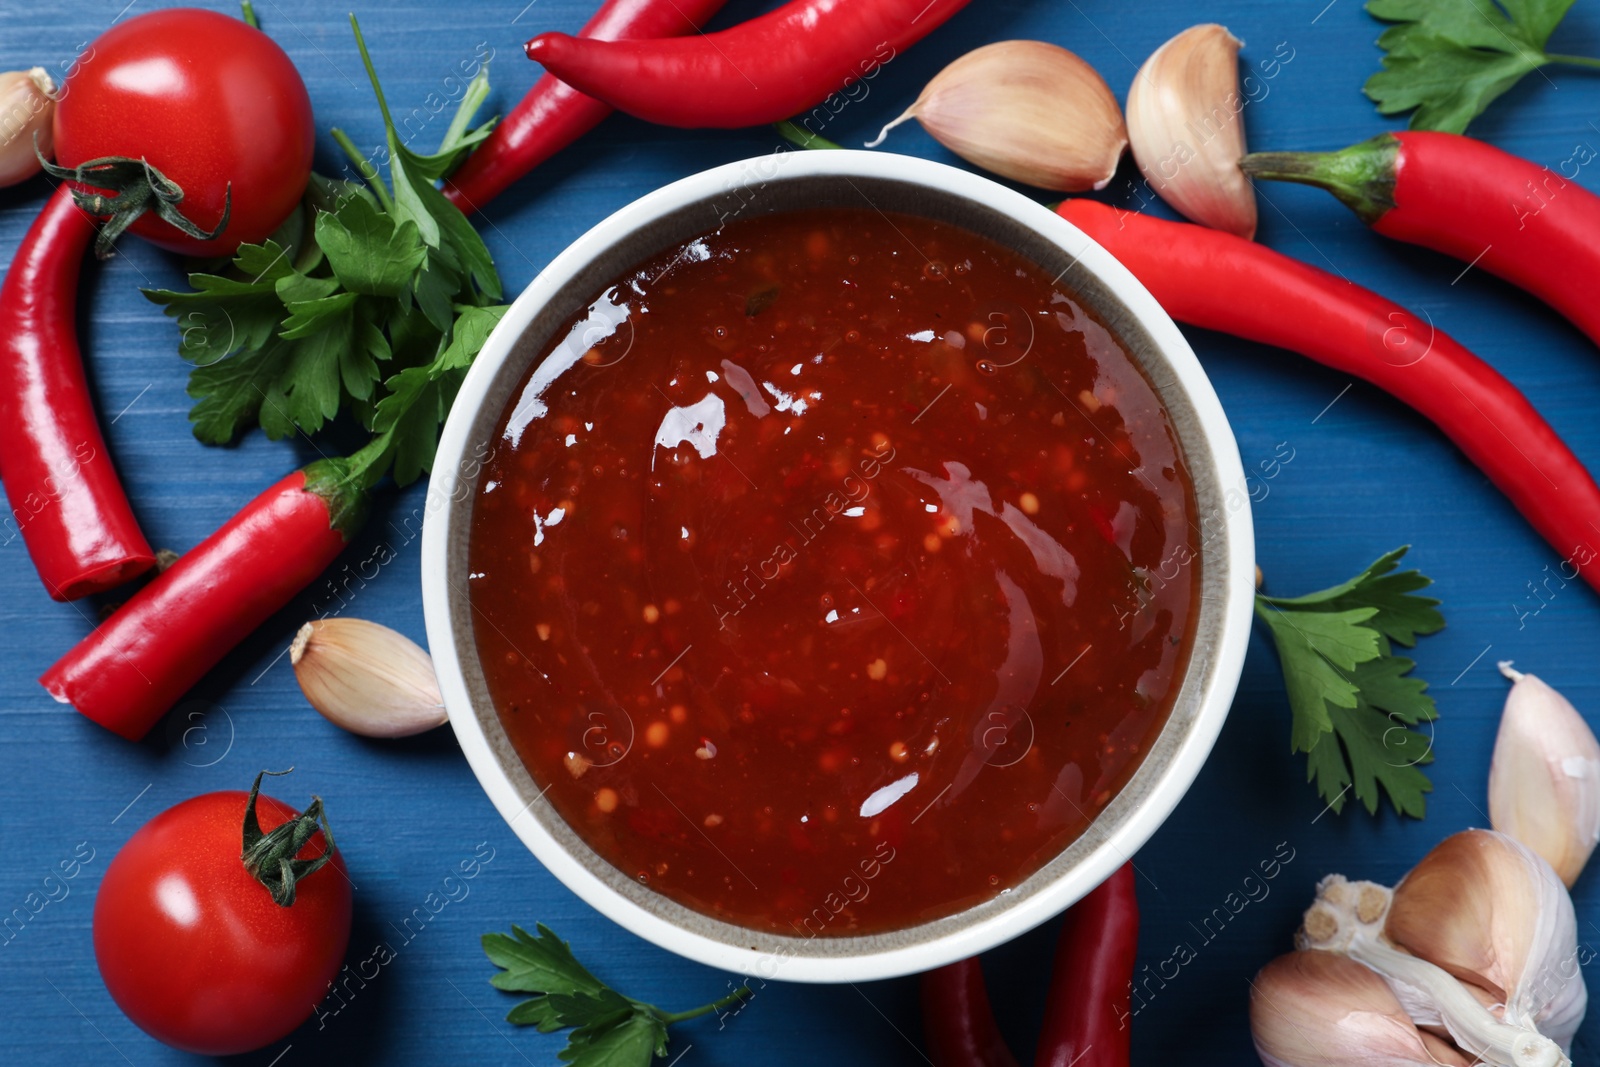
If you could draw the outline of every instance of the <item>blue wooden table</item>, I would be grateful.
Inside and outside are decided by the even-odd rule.
[[[178,1064],[196,1060],[151,1041],[115,1008],[96,971],[89,929],[96,886],[119,847],[148,817],[198,792],[245,787],[259,768],[296,767],[273,791],[293,803],[316,791],[328,801],[356,888],[352,965],[386,942],[395,958],[291,1037],[240,1062],[252,1064],[553,1064],[560,1042],[502,1022],[512,1000],[490,988],[480,933],[545,920],[605,978],[635,996],[683,1008],[725,992],[728,977],[656,949],[601,918],[544,872],[491,808],[446,729],[399,744],[363,741],[332,728],[304,703],[284,653],[294,629],[331,595],[316,585],[230,656],[144,744],[126,743],[53,702],[34,679],[91,627],[98,605],[51,603],[9,524],[0,549],[0,915],[25,914],[0,935],[0,1064]],[[1135,1064],[1228,1067],[1254,1062],[1246,1018],[1247,978],[1289,943],[1316,880],[1332,870],[1391,883],[1446,833],[1485,822],[1485,775],[1505,686],[1493,662],[1510,657],[1600,716],[1600,599],[1578,583],[1533,595],[1560,560],[1440,434],[1376,390],[1283,352],[1190,331],[1233,422],[1246,466],[1262,475],[1255,512],[1259,559],[1273,590],[1293,594],[1337,582],[1398,543],[1435,580],[1450,625],[1415,656],[1440,705],[1427,820],[1326,813],[1288,745],[1289,715],[1271,646],[1257,633],[1228,726],[1195,788],[1141,855],[1142,965],[1163,973],[1135,1017]],[[888,66],[824,131],[858,144],[900,112],[941,65],[977,45],[1009,38],[1049,39],[1081,53],[1123,95],[1139,63],[1167,37],[1202,17],[1223,22],[1247,42],[1241,60],[1256,76],[1245,118],[1255,148],[1341,147],[1387,127],[1358,89],[1377,64],[1376,25],[1355,1],[979,0],[926,43]],[[137,290],[180,283],[181,263],[134,240],[114,260],[86,271],[81,324],[97,404],[136,510],[154,545],[186,550],[282,473],[315,457],[311,444],[250,437],[233,449],[204,448],[191,437],[175,328]],[[1590,465],[1600,465],[1600,352],[1542,305],[1475,270],[1374,236],[1323,192],[1272,185],[1262,192],[1260,239],[1423,311],[1513,379]],[[510,292],[519,291],[556,252],[606,214],[662,184],[708,166],[773,150],[772,133],[662,131],[619,116],[506,193],[480,222]],[[914,980],[855,986],[768,985],[736,1019],[685,1026],[673,1045],[683,1064],[922,1064]],[[579,27],[595,0],[485,0],[473,3],[353,0],[392,104],[405,113],[441,89],[457,62],[492,47],[496,110],[506,111],[537,75],[518,45],[538,29]],[[264,25],[299,65],[317,110],[319,167],[337,169],[332,125],[373,146],[382,133],[342,7],[301,0],[257,0]],[[1556,70],[1530,76],[1475,126],[1475,134],[1551,168],[1600,140],[1600,78]],[[386,540],[395,557],[374,579],[349,582],[344,613],[385,622],[421,640],[418,488],[388,496],[347,559],[366,559]],[[0,68],[61,67],[115,19],[159,6],[150,0],[75,0],[70,6],[0,0]],[[1000,1020],[1015,1049],[1030,1050],[1041,1020],[1055,923],[990,953],[987,965]],[[41,179],[0,193],[0,263],[9,258],[48,190]],[[1556,37],[1557,52],[1600,53],[1600,5],[1580,3]],[[1263,897],[1231,916],[1223,902],[1274,853],[1294,856]],[[434,914],[419,907],[474,852],[492,857],[463,897]],[[1600,876],[1576,886],[1581,940],[1600,944]],[[951,160],[916,126],[892,134],[889,149]],[[45,884],[45,875],[76,851],[94,856],[71,882]],[[1576,1062],[1594,1063],[1600,1020],[1580,1034]],[[762,0],[731,0],[721,24],[764,10]],[[1136,174],[1126,162],[1114,189],[1129,200]],[[448,120],[437,118],[417,143],[432,144]],[[1194,956],[1173,974],[1178,945]],[[1600,190],[1592,167],[1576,181]]]

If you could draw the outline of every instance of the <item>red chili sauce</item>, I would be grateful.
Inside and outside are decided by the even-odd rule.
[[[1199,579],[1193,492],[1165,410],[1121,343],[1062,285],[1018,254],[960,228],[912,216],[831,207],[736,221],[638,267],[572,321],[509,403],[476,496],[470,544],[473,627],[490,691],[507,732],[544,795],[583,839],[616,868],[689,907],[735,924],[806,937],[882,932],[950,914],[1013,888],[1070,844],[1129,778],[1163,726],[1189,656]]]

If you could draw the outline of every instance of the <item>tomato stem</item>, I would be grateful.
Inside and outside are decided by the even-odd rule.
[[[293,906],[297,882],[330,862],[336,848],[320,797],[315,796],[303,813],[282,823],[269,832],[263,833],[257,815],[257,802],[262,779],[266,774],[281,775],[291,773],[262,770],[256,777],[250,791],[244,817],[242,859],[248,872],[268,890],[274,902],[283,907]],[[319,831],[324,835],[325,846],[321,854],[309,860],[298,858],[298,854]]]
[[[182,214],[178,206],[184,199],[184,190],[145,159],[111,156],[88,160],[74,167],[60,166],[46,159],[39,150],[35,134],[35,152],[46,173],[61,180],[73,182],[72,195],[78,206],[88,214],[107,219],[95,241],[95,254],[102,259],[111,256],[115,240],[147,211],[152,211],[161,219],[188,236],[203,241],[214,240],[228,225],[231,213],[231,181],[226,188],[224,210],[216,227],[208,233]]]

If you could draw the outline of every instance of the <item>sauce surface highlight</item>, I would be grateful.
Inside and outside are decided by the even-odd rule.
[[[480,660],[499,716],[530,773],[565,820],[610,864],[684,905],[732,923],[802,937],[871,934],[945,916],[1010,889],[1061,852],[1129,779],[1165,722],[1189,657],[1199,581],[1194,497],[1175,436],[1155,393],[1116,337],[1035,264],[975,233],[913,216],[829,207],[736,221],[638,267],[573,320],[513,396],[484,464],[471,525],[469,589]]]

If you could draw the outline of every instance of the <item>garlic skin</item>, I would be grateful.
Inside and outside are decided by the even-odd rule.
[[[290,655],[299,684],[311,705],[333,724],[361,736],[393,738],[413,735],[442,725],[447,718],[429,654],[399,632],[370,621],[348,618],[330,618],[304,624],[291,646]]]
[[[1550,864],[1567,888],[1574,884],[1600,840],[1600,742],[1578,711],[1562,695],[1536,676],[1515,671],[1508,660],[1498,664],[1502,673],[1514,683],[1506,699],[1489,774],[1488,787],[1489,815],[1492,828],[1521,842]]]
[[[1471,1061],[1453,1046],[1434,1035],[1418,1030],[1384,980],[1370,969],[1339,954],[1321,951],[1298,951],[1270,962],[1251,983],[1250,1020],[1257,1051],[1265,1067],[1468,1067]]]
[[[0,74],[0,188],[15,185],[40,172],[41,166],[35,151],[35,134],[37,134],[38,150],[50,159],[53,149],[54,82],[43,68],[35,67],[28,71],[13,71]]]
[[[1467,830],[1441,841],[1395,888],[1385,927],[1387,938],[1398,947],[1431,962],[1458,979],[1482,989],[1505,1008],[1499,1013],[1508,1025],[1535,1029],[1568,1050],[1586,1011],[1587,995],[1580,968],[1575,914],[1570,895],[1552,868],[1531,849],[1505,834],[1487,830]]]
[[[973,164],[1016,181],[1052,191],[1075,192],[1106,187],[1128,143],[1128,131],[1112,91],[1094,68],[1070,51],[1045,42],[1017,40],[986,45],[956,59],[930,81],[916,101],[866,146],[880,145],[892,128],[915,117],[938,142]]]
[[[1252,240],[1257,226],[1257,211],[1252,184],[1238,164],[1247,152],[1237,58],[1242,43],[1220,24],[1194,26],[1169,40],[1147,59],[1130,86],[1127,101],[1127,126],[1134,158],[1147,182],[1173,208],[1197,223]]]

